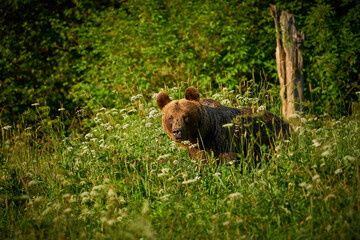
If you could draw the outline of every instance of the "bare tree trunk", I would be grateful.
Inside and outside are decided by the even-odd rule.
[[[283,106],[282,107],[283,115],[285,119],[289,119],[290,116],[298,111],[302,114],[303,108],[302,102],[304,101],[303,86],[303,76],[301,72],[303,67],[303,59],[301,55],[301,51],[304,39],[304,35],[302,32],[298,32],[296,28],[295,19],[293,15],[283,11],[281,11],[274,5],[270,5],[270,12],[275,21],[276,33],[276,44],[277,42],[276,53],[277,67],[280,84],[280,94]]]

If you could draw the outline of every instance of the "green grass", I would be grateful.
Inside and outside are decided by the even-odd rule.
[[[63,120],[67,115],[61,111],[58,120],[42,119],[38,111],[33,114],[38,123],[30,129],[22,123],[15,124],[10,129],[1,125],[0,216],[0,239],[7,239],[192,239],[360,239],[360,191],[359,187],[360,131],[360,121],[358,116],[332,119],[328,116],[305,116],[294,130],[290,141],[281,141],[270,160],[259,167],[241,171],[232,165],[217,166],[213,161],[199,173],[195,163],[189,159],[186,150],[177,146],[166,136],[161,126],[161,115],[154,106],[154,101],[138,98],[124,109],[101,109],[93,116],[80,116],[82,129],[64,129]],[[228,94],[235,107],[238,103],[234,96]]]

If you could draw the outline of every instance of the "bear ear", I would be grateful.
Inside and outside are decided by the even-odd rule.
[[[185,99],[187,100],[191,100],[200,101],[200,95],[197,89],[193,87],[188,87],[185,92]]]
[[[168,95],[164,92],[160,92],[157,96],[156,98],[157,104],[160,110],[162,110],[170,101],[171,103],[171,100]]]

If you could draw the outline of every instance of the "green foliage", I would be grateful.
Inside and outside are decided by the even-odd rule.
[[[91,110],[95,105],[122,108],[128,104],[132,95],[143,93],[146,99],[165,86],[194,85],[202,90],[213,91],[225,87],[244,95],[251,80],[269,82],[275,90],[278,84],[275,57],[275,27],[269,12],[269,1],[144,1],[49,1],[30,1],[8,1],[0,10],[0,28],[2,39],[0,46],[0,86],[2,94],[0,98],[2,120],[8,123],[16,119],[36,102],[49,106],[51,119],[57,115],[57,109],[65,105],[73,115],[77,107],[86,107]],[[305,32],[304,53],[305,94],[309,112],[319,114],[325,111],[338,116],[350,111],[350,106],[356,99],[355,93],[359,90],[359,12],[360,4],[355,1],[304,1],[298,2],[278,1],[274,2],[282,9],[295,14],[299,29]]]
[[[65,135],[75,129],[63,129],[66,111],[61,111],[57,122],[39,121],[34,128],[26,128],[21,122],[14,126],[1,126],[0,211],[0,238],[33,239],[65,238],[80,239],[136,239],[140,238],[155,239],[200,239],[219,238],[240,239],[330,238],[349,239],[358,238],[360,219],[358,201],[359,192],[360,120],[355,117],[335,120],[326,115],[319,117],[307,116],[301,119],[290,140],[281,141],[267,163],[263,162],[261,167],[242,170],[231,165],[217,165],[214,158],[200,173],[197,163],[188,159],[186,151],[171,141],[161,128],[161,114],[153,107],[154,100],[146,101],[141,95],[135,95],[127,107],[120,110],[94,107],[94,114],[90,119],[84,111],[79,111],[78,122],[88,131],[84,133],[75,132]],[[266,104],[259,98],[236,98],[231,90],[224,90],[214,96],[230,106],[241,104],[248,106]],[[33,118],[47,120],[39,106],[33,106]],[[174,89],[168,91],[173,98],[178,98],[179,93]]]
[[[87,53],[86,60],[81,62],[76,66],[79,72],[86,69],[82,76],[84,80],[75,85],[73,94],[75,101],[88,102],[91,106],[94,102],[110,106],[117,106],[119,97],[126,100],[131,95],[139,91],[150,93],[165,85],[177,86],[183,82],[208,89],[222,85],[234,89],[252,77],[252,69],[256,68],[259,73],[262,69],[261,62],[269,61],[272,47],[270,42],[264,42],[265,47],[252,47],[254,43],[252,33],[255,26],[247,27],[257,20],[251,12],[244,11],[241,16],[237,14],[244,8],[235,2],[222,2],[216,3],[208,2],[200,5],[191,2],[175,1],[168,3],[140,1],[126,3],[123,8],[102,11],[89,20],[89,25],[79,33],[81,45],[91,46],[92,50]],[[81,98],[83,90],[91,95],[90,99]],[[264,27],[269,32],[274,31],[271,26]],[[267,63],[271,71],[275,70],[271,63]]]

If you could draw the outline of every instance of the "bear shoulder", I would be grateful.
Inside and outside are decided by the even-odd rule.
[[[215,108],[220,108],[225,107],[218,102],[218,101],[211,99],[203,99],[199,102],[202,104],[206,106],[212,107]]]

